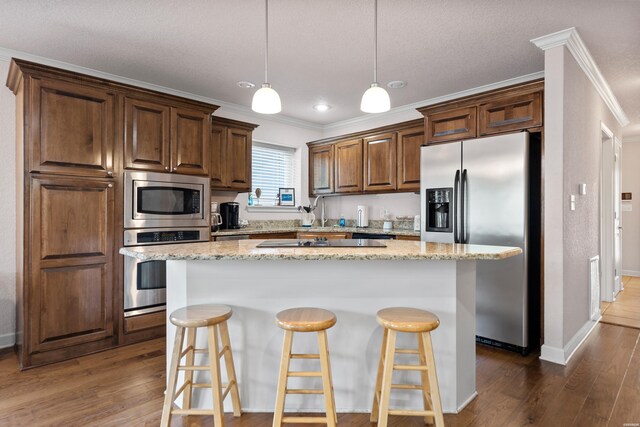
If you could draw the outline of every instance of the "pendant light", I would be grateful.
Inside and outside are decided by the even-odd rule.
[[[252,110],[258,113],[265,114],[275,114],[281,112],[281,103],[279,95],[271,86],[268,82],[268,0],[265,0],[265,80],[261,88],[256,91],[252,100]]]
[[[370,88],[366,90],[362,97],[360,110],[366,113],[379,113],[388,111],[390,108],[390,99],[388,93],[384,88],[380,87],[377,81],[377,8],[377,0],[374,0],[375,13],[374,16],[374,78]]]

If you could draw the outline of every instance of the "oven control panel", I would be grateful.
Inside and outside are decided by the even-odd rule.
[[[124,245],[129,246],[150,245],[157,244],[182,243],[208,241],[208,228],[197,228],[169,229],[152,229],[126,230],[124,234]]]

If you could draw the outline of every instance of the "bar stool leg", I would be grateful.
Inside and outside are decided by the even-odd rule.
[[[318,331],[318,340],[320,360],[324,393],[326,418],[328,427],[336,427],[336,415],[331,376],[329,361],[328,346],[327,341],[326,330]]]
[[[424,407],[425,411],[429,410],[433,410],[433,407],[430,396],[431,391],[430,386],[429,377],[427,371],[421,371],[421,379],[422,391]],[[421,333],[417,333],[416,336],[417,336],[419,355],[420,365],[427,366],[425,350],[424,344],[424,340]],[[430,424],[434,424],[434,418],[431,416],[425,416],[425,423]]]
[[[430,332],[425,332],[421,333],[423,344],[423,351],[425,355],[429,380],[431,400],[433,409],[435,413],[435,427],[444,427],[444,421],[437,377],[434,354],[432,344]]]
[[[194,365],[196,336],[197,328],[187,328],[187,348],[191,348],[190,349],[185,356],[185,365],[190,366]],[[183,402],[182,409],[191,409],[191,405],[193,377],[194,373],[193,371],[185,371],[185,382],[188,384],[184,391],[183,396]]]
[[[225,365],[229,384],[233,384],[230,389],[230,392],[232,400],[234,416],[239,418],[241,415],[241,406],[238,386],[230,340],[229,335],[227,322],[225,321],[219,324],[222,344],[223,348],[225,348],[224,353]]]
[[[217,325],[212,325],[207,327],[208,331],[208,341],[211,379],[212,393],[213,397],[214,425],[216,427],[224,427],[224,421],[223,417],[224,411],[222,401],[221,383],[219,354],[218,335]]]
[[[333,383],[331,365],[330,359],[330,354],[327,350],[327,358],[328,372],[331,374],[329,375],[331,390],[331,394],[334,411],[334,418],[336,425],[338,421],[337,417],[335,401],[335,396]],[[326,336],[326,331],[325,333],[325,338]],[[327,343],[327,347],[328,349],[328,345]]]
[[[397,333],[393,330],[389,330],[388,333],[385,352],[384,368],[382,380],[379,406],[378,427],[387,427],[388,421],[388,417],[393,371],[395,360],[396,337]]]
[[[374,392],[372,408],[370,419],[371,422],[374,423],[378,421],[379,401],[381,390],[383,371],[384,373],[384,355],[386,350],[386,346],[388,333],[388,329],[384,328],[382,343],[380,354],[379,364],[377,374],[376,384]]]
[[[293,335],[293,331],[285,330],[279,377],[278,384],[275,412],[274,411],[273,427],[281,427],[284,411],[285,397],[287,385],[288,374],[290,363]]]
[[[170,365],[166,391],[161,421],[161,427],[169,427],[171,420],[171,414],[172,406],[177,385],[178,375],[178,366],[180,361],[180,357],[184,340],[184,328],[180,327],[176,327],[176,332]]]

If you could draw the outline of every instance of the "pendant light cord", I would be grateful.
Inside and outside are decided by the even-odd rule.
[[[373,78],[374,83],[377,83],[377,17],[378,13],[377,0],[374,0],[374,80]]]
[[[265,41],[265,83],[268,83],[268,39],[269,35],[268,26],[268,0],[265,0],[265,30],[266,34]]]

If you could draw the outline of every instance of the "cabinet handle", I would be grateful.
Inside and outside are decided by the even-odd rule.
[[[108,186],[110,188],[114,187],[113,186],[113,184],[109,183]]]
[[[167,171],[169,171],[170,168],[167,166],[166,165],[164,169]]]
[[[174,167],[173,170],[174,172],[177,171],[177,167]]]
[[[107,171],[107,175],[111,177],[113,176],[113,171]]]

